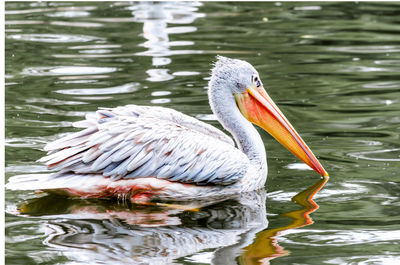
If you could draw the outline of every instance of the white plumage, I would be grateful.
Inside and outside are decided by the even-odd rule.
[[[144,177],[151,177],[184,183],[228,185],[234,183],[246,173],[249,161],[245,155],[228,142],[230,138],[217,129],[199,121],[191,122],[193,118],[167,108],[129,105],[112,109],[106,109],[98,110],[95,116],[89,116],[84,123],[78,121],[77,126],[86,126],[84,130],[48,144],[45,148],[50,154],[42,158],[39,162],[45,162],[49,169],[60,171],[52,176],[55,178],[69,172],[77,174],[86,174],[97,173],[114,180]],[[194,122],[197,126],[191,126]]]
[[[8,189],[38,189],[62,192],[66,191],[72,195],[81,195],[91,197],[105,195],[100,190],[116,186],[120,193],[127,191],[121,186],[139,186],[155,190],[164,189],[165,195],[159,193],[159,197],[173,199],[184,199],[207,196],[209,191],[222,190],[219,186],[234,184],[244,177],[250,164],[248,157],[242,152],[234,147],[232,139],[216,128],[179,112],[168,108],[132,105],[128,105],[110,109],[102,108],[94,114],[88,114],[85,120],[74,123],[74,127],[84,128],[83,130],[69,135],[46,145],[44,149],[49,153],[38,161],[44,162],[49,169],[57,172],[50,174],[44,174],[24,175],[12,177],[7,185]],[[198,192],[179,183],[203,186]],[[128,180],[123,182],[118,184],[118,180]]]

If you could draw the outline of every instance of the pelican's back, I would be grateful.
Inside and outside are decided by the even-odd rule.
[[[174,110],[166,108],[131,105],[109,109],[100,109],[94,114],[87,115],[85,120],[77,122],[73,125],[84,129],[48,144],[45,149],[49,154],[38,161],[46,163],[49,169],[57,172],[42,178],[38,177],[16,176],[11,179],[6,188],[15,189],[60,189],[74,187],[78,185],[90,185],[91,181],[100,182],[104,179],[115,181],[123,179],[149,178],[196,185],[230,185],[241,179],[246,173],[249,161],[245,154],[234,147],[232,139],[216,128]]]

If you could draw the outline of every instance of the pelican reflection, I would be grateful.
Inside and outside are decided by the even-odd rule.
[[[194,204],[169,207],[157,206],[143,206],[114,201],[62,199],[55,195],[48,195],[30,200],[18,207],[18,214],[28,217],[39,217],[44,220],[45,236],[44,244],[61,252],[72,261],[81,263],[97,261],[103,264],[168,264],[181,261],[199,261],[212,264],[268,264],[271,259],[290,254],[280,246],[277,237],[283,231],[313,224],[310,213],[318,209],[318,205],[313,201],[313,197],[326,182],[326,177],[305,190],[294,196],[292,200],[303,207],[301,209],[280,214],[292,219],[291,224],[278,228],[268,229],[266,206],[266,191],[261,190],[240,194],[223,201],[201,201]]]

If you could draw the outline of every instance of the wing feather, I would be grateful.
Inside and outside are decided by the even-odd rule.
[[[96,131],[96,128],[87,128],[87,129],[71,134],[65,137],[61,138],[46,145],[44,149],[46,151],[65,148],[70,146],[74,146],[80,144],[87,139],[90,135]]]
[[[102,150],[99,149],[98,146],[94,146],[90,148],[83,154],[82,158],[82,162],[85,164],[87,164],[97,158],[102,154]]]
[[[249,165],[248,158],[232,145],[232,140],[218,129],[183,114],[166,108],[129,105],[112,109],[101,109],[94,115],[87,115],[85,121],[77,122],[76,125],[85,129],[65,137],[47,145],[45,149],[50,153],[40,160],[45,162],[50,169],[61,170],[60,174],[71,172],[79,174],[88,174],[99,173],[114,180],[125,178],[152,177],[185,183],[226,185],[234,183],[244,176]]]

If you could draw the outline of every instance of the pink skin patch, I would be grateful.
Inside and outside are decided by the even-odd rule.
[[[179,193],[179,191],[196,189],[196,185],[185,184],[154,178],[137,178],[135,179],[123,179],[115,181],[111,181],[110,179],[105,179],[101,183],[97,183],[94,185],[90,185],[90,188],[82,187],[75,187],[51,190],[51,192],[59,194],[82,198],[82,199],[89,198],[116,198],[124,200],[128,200],[134,203],[144,204],[150,202],[153,198],[157,198],[165,196],[170,196]]]

